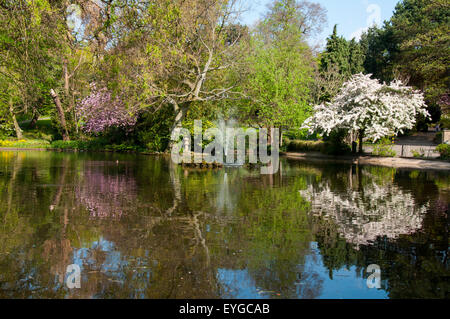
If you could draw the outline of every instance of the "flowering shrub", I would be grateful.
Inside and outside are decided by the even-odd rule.
[[[429,117],[422,93],[404,85],[399,81],[395,81],[390,85],[380,83],[375,79],[370,79],[371,75],[356,74],[345,84],[341,91],[331,103],[322,104],[314,107],[315,115],[305,121],[304,128],[308,128],[311,132],[318,132],[328,134],[338,129],[343,129],[354,132],[363,131],[366,137],[375,142],[386,136],[396,135],[406,129],[412,129],[416,122],[416,117],[420,114]]]
[[[8,140],[0,140],[0,147],[12,147],[13,144],[14,143]]]
[[[135,125],[137,118],[135,110],[127,108],[120,96],[114,96],[107,88],[98,89],[95,84],[91,84],[91,94],[80,102],[77,108],[77,112],[82,122],[82,130],[88,133],[98,134],[104,132],[109,128],[114,127],[123,128],[127,129]]]

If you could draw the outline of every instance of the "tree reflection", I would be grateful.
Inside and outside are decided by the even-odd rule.
[[[412,194],[403,191],[394,184],[384,185],[378,185],[374,182],[365,184],[364,192],[349,190],[344,193],[336,193],[332,191],[328,183],[326,182],[316,186],[309,185],[307,190],[300,191],[301,195],[311,202],[312,207],[311,212],[315,215],[333,220],[336,224],[339,232],[347,242],[357,245],[365,245],[374,241],[379,237],[385,237],[389,239],[395,239],[404,234],[412,234],[421,228],[424,215],[428,209],[428,205],[417,205]]]
[[[93,298],[210,298],[243,296],[277,298],[315,298],[323,295],[326,279],[308,262],[313,258],[321,259],[333,278],[333,270],[355,267],[359,273],[372,262],[381,265],[384,287],[392,297],[417,296],[443,297],[449,289],[443,278],[448,275],[448,184],[446,176],[432,173],[413,175],[399,170],[285,162],[278,175],[261,177],[259,170],[239,169],[209,170],[184,169],[163,158],[143,158],[132,155],[104,154],[74,154],[26,152],[0,152],[0,297]],[[66,267],[74,262],[82,267],[82,289],[69,290],[64,283]],[[418,194],[407,185],[427,184]],[[319,243],[312,254],[311,242]]]
[[[345,176],[336,173],[306,187],[300,194],[311,201],[311,212],[314,216],[315,234],[325,264],[329,270],[329,276],[333,279],[333,272],[340,269],[356,266],[356,274],[368,275],[363,271],[372,263],[380,265],[382,272],[382,288],[389,292],[389,298],[445,298],[450,290],[447,279],[450,274],[447,257],[449,252],[448,247],[449,238],[448,199],[446,187],[439,186],[435,181],[448,180],[448,176],[432,172],[414,174],[415,181],[411,182],[411,173],[376,167],[359,168]],[[415,189],[416,184],[428,185],[426,190]]]

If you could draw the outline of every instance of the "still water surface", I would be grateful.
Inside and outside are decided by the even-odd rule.
[[[445,173],[350,165],[282,160],[280,172],[273,176],[260,176],[259,169],[229,168],[217,170],[194,170],[173,166],[168,158],[133,155],[0,151],[0,298],[29,298],[446,298],[450,297],[449,232],[450,175]],[[68,289],[65,283],[67,267],[72,263],[81,267],[81,289]],[[377,263],[381,269],[381,289],[368,289],[366,267]]]

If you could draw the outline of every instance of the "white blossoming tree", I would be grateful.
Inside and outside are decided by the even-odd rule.
[[[384,137],[396,135],[406,129],[412,129],[416,122],[416,117],[420,114],[429,117],[422,93],[404,85],[399,81],[395,81],[390,84],[381,83],[376,79],[371,79],[371,75],[356,74],[347,82],[343,86],[339,94],[329,103],[314,106],[314,115],[306,120],[303,127],[308,129],[312,133],[316,132],[328,135],[334,130],[343,129],[353,134],[359,133],[359,152],[362,152],[362,140],[366,138],[376,141]]]

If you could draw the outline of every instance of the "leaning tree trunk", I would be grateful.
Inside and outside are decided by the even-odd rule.
[[[52,89],[51,88],[50,93],[51,95],[55,104],[59,118],[62,129],[62,133],[63,139],[64,141],[68,141],[70,140],[68,132],[63,108],[62,107],[58,94]]]
[[[363,152],[363,144],[364,134],[364,130],[360,130],[359,133],[359,153],[362,154]]]
[[[9,108],[10,112],[13,122],[16,134],[16,136],[19,140],[23,138],[22,131],[17,121],[17,119],[15,115],[13,107],[13,103],[11,99],[9,102]]]

